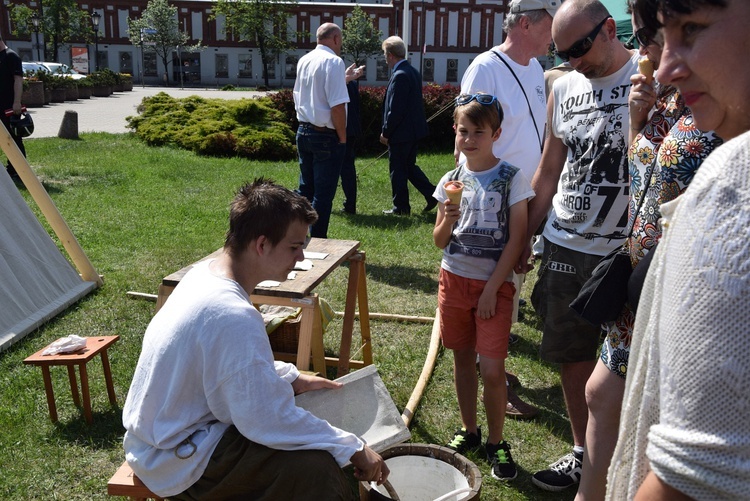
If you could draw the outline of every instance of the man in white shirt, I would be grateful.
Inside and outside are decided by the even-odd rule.
[[[241,188],[230,208],[230,224],[222,254],[218,258],[197,264],[184,278],[150,323],[143,340],[143,347],[123,411],[125,457],[135,473],[156,494],[174,499],[351,499],[351,490],[340,466],[352,462],[358,480],[384,482],[389,474],[384,461],[355,435],[334,427],[295,405],[294,394],[325,388],[338,388],[340,383],[299,373],[293,365],[274,361],[262,317],[250,301],[251,293],[262,280],[284,281],[297,262],[302,260],[309,225],[316,221],[316,213],[304,197],[262,178]]]
[[[312,237],[326,238],[332,206],[345,153],[347,136],[346,132],[347,104],[349,100],[346,84],[346,69],[343,60],[339,56],[342,45],[342,31],[335,23],[323,23],[316,32],[317,47],[299,59],[293,95],[299,126],[296,137],[300,167],[299,192],[309,200],[318,214],[318,221],[312,227],[310,232]]]

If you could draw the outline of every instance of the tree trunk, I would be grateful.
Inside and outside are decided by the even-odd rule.
[[[264,37],[262,35],[256,34],[258,42],[259,50],[260,50],[263,69],[265,87],[268,89],[270,88],[268,72],[268,66],[266,50],[264,41]]]

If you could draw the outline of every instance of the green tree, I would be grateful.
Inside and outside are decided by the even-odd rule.
[[[220,15],[225,17],[225,32],[241,41],[254,42],[257,46],[261,54],[265,85],[269,88],[268,64],[273,63],[277,56],[295,48],[289,40],[307,37],[306,33],[289,31],[288,20],[291,12],[297,4],[296,0],[218,0],[214,6],[213,19]]]
[[[44,4],[39,3],[39,9],[33,9],[26,5],[18,4],[10,5],[10,16],[15,26],[14,35],[24,35],[33,33],[31,17],[35,12],[40,17],[39,32],[45,42],[43,60],[57,62],[60,48],[66,45],[73,40],[84,40],[88,42],[93,39],[93,31],[90,13],[80,9],[77,0],[45,0]]]
[[[342,55],[349,56],[358,65],[364,64],[367,58],[381,53],[381,47],[382,31],[375,29],[372,19],[368,16],[358,3],[353,9],[351,15],[344,20]]]
[[[142,46],[143,50],[155,52],[162,62],[167,76],[166,82],[169,83],[169,65],[173,51],[183,47],[186,51],[202,50],[200,41],[195,45],[188,45],[189,35],[180,30],[177,12],[177,7],[170,5],[167,0],[150,0],[139,19],[128,19],[129,38],[132,44]]]

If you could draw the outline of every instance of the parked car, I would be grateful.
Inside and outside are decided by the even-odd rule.
[[[79,73],[72,68],[67,65],[63,63],[49,62],[41,62],[40,64],[47,68],[50,73],[55,74],[61,74],[69,77],[75,80],[77,80],[85,78],[85,75]]]
[[[24,73],[29,72],[35,72],[39,70],[45,71],[45,72],[50,74],[66,76],[76,80],[85,78],[85,75],[79,73],[64,63],[48,62],[22,62],[22,65]]]
[[[34,62],[22,62],[22,66],[24,74],[28,72],[32,72],[34,73],[39,70],[46,71],[44,72],[49,72],[48,68],[40,63]]]

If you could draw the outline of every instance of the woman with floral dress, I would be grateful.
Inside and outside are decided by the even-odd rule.
[[[701,163],[722,141],[712,132],[702,132],[694,126],[692,115],[676,88],[661,85],[640,74],[631,76],[632,85],[629,97],[630,131],[630,146],[628,151],[629,171],[631,179],[630,218],[632,229],[627,243],[634,268],[656,244],[662,233],[659,208],[664,203],[674,199],[684,192]],[[635,315],[630,305],[626,304],[617,320],[603,325],[606,335],[602,348],[600,359],[586,386],[586,397],[589,410],[582,475],[576,500],[604,499],[606,487],[606,476],[616,442]],[[639,43],[641,54],[647,56],[657,69],[661,54],[661,43],[659,34],[643,27],[636,16],[632,15],[633,28]]]

